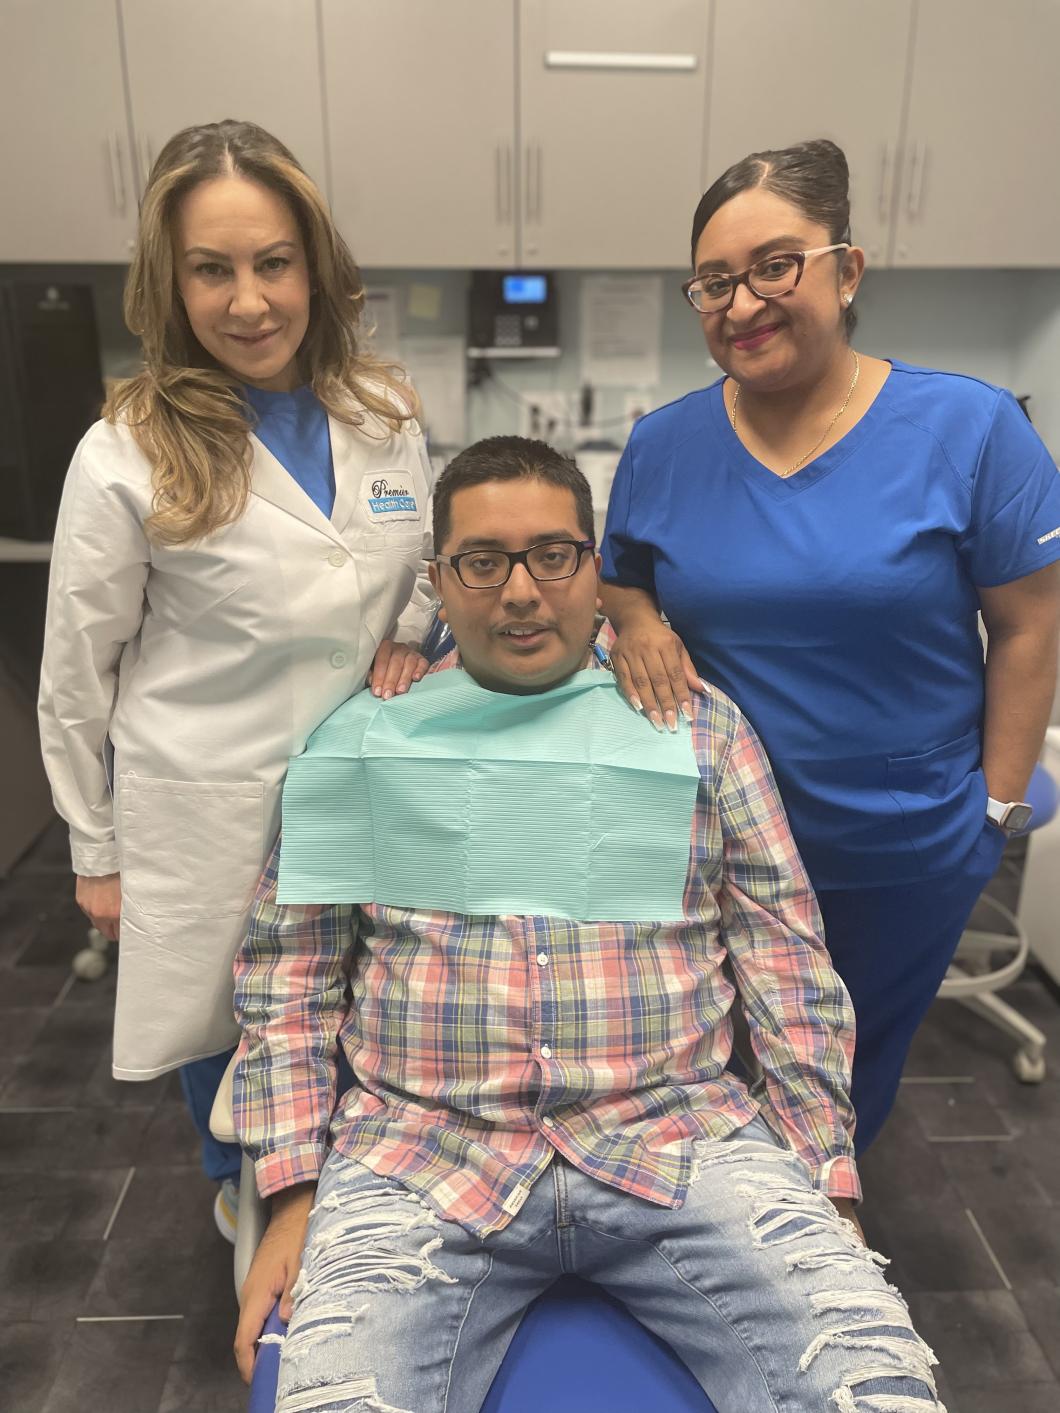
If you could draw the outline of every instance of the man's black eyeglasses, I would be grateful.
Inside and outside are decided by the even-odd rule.
[[[595,540],[554,540],[541,543],[520,551],[505,551],[489,548],[474,549],[451,556],[438,555],[435,562],[448,565],[453,569],[464,586],[473,589],[488,589],[500,587],[507,583],[515,566],[522,563],[532,578],[540,582],[549,582],[573,577],[578,571],[584,554],[595,550]]]

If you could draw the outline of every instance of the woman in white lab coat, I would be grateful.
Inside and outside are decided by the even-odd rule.
[[[40,699],[42,745],[57,808],[69,824],[78,901],[98,928],[121,938],[113,1057],[115,1077],[143,1081],[233,1047],[232,962],[259,872],[276,831],[285,765],[319,723],[372,675],[377,694],[405,690],[426,666],[418,654],[389,640],[420,641],[427,603],[416,581],[429,544],[430,469],[410,390],[395,369],[367,357],[357,345],[363,281],[315,186],[283,145],[253,124],[226,121],[177,133],[159,155],[143,199],[138,243],[126,287],[125,320],[143,342],[144,371],[111,387],[102,419],[88,431],[72,459],[56,528]]]

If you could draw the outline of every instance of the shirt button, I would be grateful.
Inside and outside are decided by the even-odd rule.
[[[540,1047],[540,1054],[543,1059],[548,1060],[552,1058],[552,1048],[546,1044]]]
[[[555,1120],[549,1116],[544,1116],[541,1122],[543,1126],[548,1129],[553,1129],[555,1126]]]
[[[348,661],[347,654],[340,650],[334,652],[330,658],[330,663],[333,668],[339,669],[345,667]]]
[[[543,967],[547,965],[549,961],[549,957],[547,953],[543,952],[539,952],[536,957],[536,961],[539,966]]]
[[[342,550],[336,549],[329,554],[328,559],[329,564],[334,567],[341,567],[347,562],[347,556]]]

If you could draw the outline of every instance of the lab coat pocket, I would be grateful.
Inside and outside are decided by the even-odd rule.
[[[230,917],[244,912],[249,905],[263,864],[265,788],[262,782],[184,782],[124,774],[120,776],[118,797],[123,901],[148,918]]]
[[[387,533],[366,537],[361,546],[363,623],[377,647],[407,606],[412,596],[422,561],[423,545],[423,531],[415,527],[399,531],[396,527]]]
[[[422,553],[424,533],[422,525],[400,524],[382,525],[375,527],[375,533],[364,537],[364,546],[368,553],[395,553],[403,556],[410,555],[418,558]]]

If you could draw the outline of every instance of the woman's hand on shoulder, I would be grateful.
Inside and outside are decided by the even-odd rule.
[[[110,941],[117,941],[119,936],[121,908],[121,883],[119,872],[98,877],[76,876],[75,902],[88,918],[94,928]]]
[[[240,1374],[247,1384],[252,1378],[256,1354],[256,1346],[270,1312],[278,1299],[280,1303],[279,1316],[285,1323],[290,1320],[293,1304],[291,1292],[299,1273],[309,1216],[315,1197],[315,1184],[301,1184],[275,1196],[269,1225],[256,1252],[240,1294],[240,1314],[233,1349]]]
[[[411,685],[421,679],[427,671],[429,664],[426,658],[414,648],[409,645],[386,639],[380,644],[368,675],[367,681],[373,695],[385,700],[408,691]]]
[[[665,726],[675,732],[679,713],[690,721],[692,717],[692,693],[704,690],[702,682],[681,639],[652,610],[627,619],[608,651],[618,683],[625,697],[635,709],[644,713],[660,731]]]

